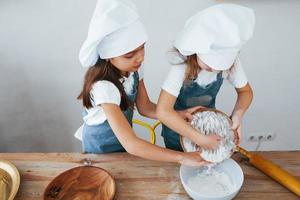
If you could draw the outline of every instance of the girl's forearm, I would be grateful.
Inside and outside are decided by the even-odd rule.
[[[157,119],[156,112],[156,104],[152,103],[154,102],[149,101],[143,108],[139,109],[139,113],[143,116],[154,119]]]
[[[139,112],[142,116],[148,117],[153,119],[157,119],[156,114],[156,104],[152,103],[147,93],[144,83],[143,78],[139,83],[137,99],[136,100],[136,105]]]
[[[202,143],[202,135],[200,134],[189,124],[174,110],[173,109],[169,110],[160,109],[158,110],[157,111],[157,115],[160,121],[173,130],[179,134],[183,136],[188,138],[194,142],[198,144]]]
[[[183,158],[183,152],[182,152],[171,150],[154,145],[151,144],[143,140],[136,137],[131,144],[132,144],[130,148],[126,149],[128,153],[129,153],[136,156],[152,160],[157,161],[171,162],[180,163]]]
[[[124,115],[121,111],[118,105],[112,104],[101,104],[107,116],[107,119],[113,131],[123,147],[125,148],[128,153],[141,157],[158,161],[176,162],[180,163],[183,158],[183,153],[164,149],[160,147],[153,145],[137,137],[128,122]]]
[[[232,115],[237,115],[241,117],[243,117],[243,116],[249,107],[252,101],[253,97],[253,93],[251,89],[250,90],[239,92],[237,94],[237,100],[235,106],[233,110]]]

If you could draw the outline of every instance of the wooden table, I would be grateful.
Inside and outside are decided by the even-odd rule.
[[[115,177],[117,185],[116,199],[144,199],[183,200],[190,199],[181,184],[179,176],[179,165],[171,163],[165,163],[150,161],[133,156],[126,153],[118,153],[102,155],[85,154],[77,153],[1,153],[0,159],[10,160],[19,169],[21,176],[21,184],[16,199],[24,200],[31,199],[42,199],[43,191],[47,185],[55,176],[68,169],[82,165],[85,159],[91,159],[94,166],[98,166],[107,170]],[[251,166],[237,154],[232,157],[241,165],[245,176],[245,180],[242,188],[236,199],[274,199],[281,200],[298,199],[298,197]],[[271,160],[299,178],[300,176],[300,151],[295,152],[259,152],[265,157]]]

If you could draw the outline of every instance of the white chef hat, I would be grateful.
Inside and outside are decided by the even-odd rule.
[[[107,59],[123,55],[131,51],[140,46],[147,41],[148,37],[144,27],[139,18],[136,7],[130,0],[98,0],[96,7],[89,26],[88,35],[79,53],[79,60],[84,67],[94,66],[100,56],[101,59]]]
[[[191,55],[196,53],[203,62],[215,70],[225,70],[230,68],[234,63],[238,53],[243,45],[252,37],[255,24],[255,18],[254,11],[249,8],[233,4],[218,4],[199,12],[195,15],[188,19],[183,30],[179,33],[173,45],[185,56]]]

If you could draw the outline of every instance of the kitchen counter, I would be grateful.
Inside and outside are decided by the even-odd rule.
[[[56,176],[64,171],[74,167],[82,165],[87,159],[92,161],[92,165],[104,168],[112,174],[116,181],[117,186],[116,199],[142,199],[183,200],[190,199],[181,184],[179,176],[179,164],[165,163],[147,160],[130,155],[127,153],[117,153],[101,155],[74,153],[0,153],[0,158],[12,162],[19,170],[21,177],[21,184],[16,199],[24,200],[31,199],[42,199],[43,192],[49,182]],[[248,164],[246,160],[241,157],[240,154],[236,154],[232,157],[239,163],[243,170],[245,176],[245,180],[241,190],[235,199],[282,199],[286,200],[299,198],[297,196],[262,173]],[[300,151],[279,151],[275,152],[256,152],[277,164],[295,176],[300,178]]]

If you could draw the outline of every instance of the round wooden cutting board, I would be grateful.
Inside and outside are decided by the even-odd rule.
[[[116,185],[114,180],[112,176],[106,171],[104,169],[92,166],[81,166],[66,171],[59,175],[51,181],[47,187],[44,192],[44,200],[91,200],[112,200],[114,197],[116,189]]]

